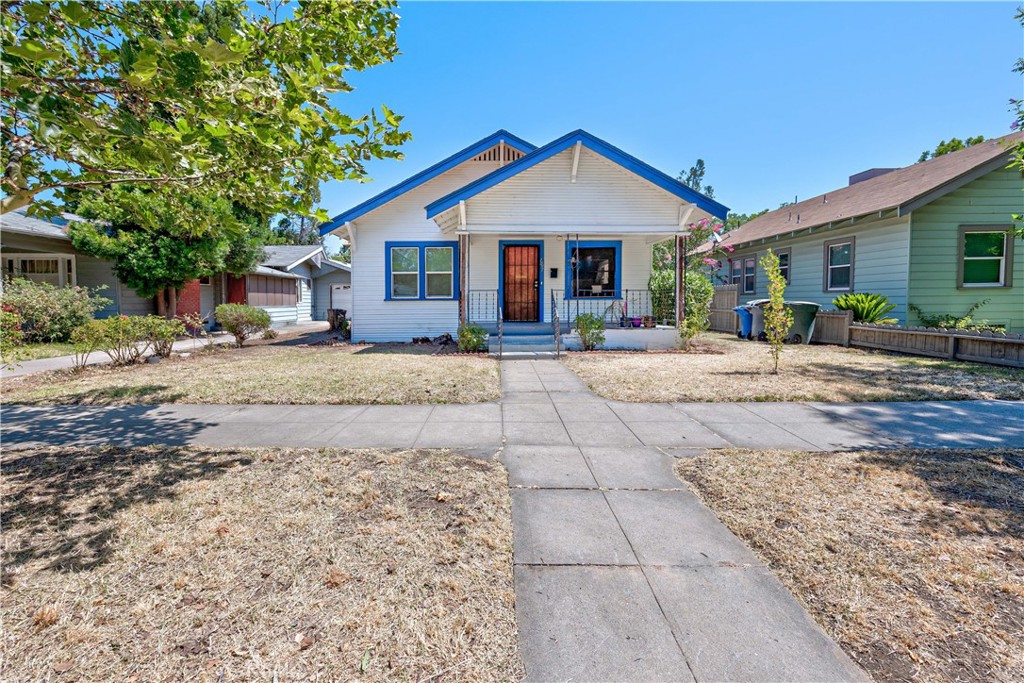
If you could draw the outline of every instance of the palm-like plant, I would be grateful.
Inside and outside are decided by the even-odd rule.
[[[858,322],[878,324],[893,324],[899,321],[895,318],[884,316],[896,308],[895,304],[890,303],[886,296],[875,293],[851,293],[840,295],[834,299],[833,304],[838,310],[849,310],[853,312],[854,321]]]

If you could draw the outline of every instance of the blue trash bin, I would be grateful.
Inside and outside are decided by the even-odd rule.
[[[742,339],[750,339],[753,319],[753,316],[750,310],[744,306],[737,306],[732,309],[738,315],[740,329],[737,334],[738,337]]]

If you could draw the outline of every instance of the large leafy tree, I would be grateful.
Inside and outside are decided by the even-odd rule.
[[[188,281],[222,272],[239,275],[249,272],[263,257],[263,246],[269,231],[265,214],[247,208],[215,195],[196,192],[178,197],[175,202],[170,202],[166,193],[126,186],[118,186],[101,193],[89,193],[72,199],[71,205],[77,213],[92,221],[71,223],[68,232],[74,246],[83,252],[112,261],[115,273],[120,280],[143,296],[155,296],[159,314],[173,318],[176,309],[178,292]],[[193,232],[184,224],[179,208],[182,204],[189,207],[188,216],[203,215],[206,223],[219,226],[217,230]]]
[[[712,186],[703,184],[706,171],[705,163],[703,159],[697,159],[695,163],[688,171],[680,172],[677,178],[680,182],[710,198],[714,198],[714,190]]]
[[[382,105],[381,114],[349,115],[338,109],[336,94],[351,91],[347,75],[391,60],[398,54],[395,34],[398,18],[391,0],[293,2],[227,0],[140,2],[105,0],[68,0],[57,2],[7,0],[0,5],[0,46],[3,52],[0,116],[2,127],[2,213],[27,205],[32,212],[49,213],[70,190],[125,185],[165,188],[168,203],[192,191],[214,187],[223,198],[276,212],[307,212],[311,205],[304,187],[331,178],[362,180],[367,159],[400,157],[397,147],[410,137],[399,129],[401,118]]]
[[[953,137],[949,141],[943,140],[938,144],[934,150],[922,152],[918,160],[919,163],[933,158],[964,149],[971,146],[984,142],[984,136],[980,135],[972,137],[967,137],[963,140]]]

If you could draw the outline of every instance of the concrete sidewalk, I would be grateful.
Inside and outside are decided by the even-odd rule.
[[[84,406],[5,406],[2,411],[3,446],[189,444],[226,447],[299,446],[480,449],[489,456],[500,449],[512,489],[516,599],[521,650],[529,680],[866,680],[865,674],[850,661],[761,563],[672,473],[673,459],[723,447],[829,450],[902,447],[1009,447],[1024,444],[1024,403],[1004,401],[844,404],[796,403],[632,404],[598,398],[564,365],[548,360],[502,362],[502,401],[475,405],[347,406],[234,405]]]
[[[868,677],[833,643],[774,576],[672,473],[673,458],[658,450],[638,447],[508,446],[502,456],[512,486],[517,623],[528,681],[744,680],[765,681],[868,681]]]

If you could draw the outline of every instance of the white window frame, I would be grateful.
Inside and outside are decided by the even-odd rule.
[[[1009,236],[1010,234],[1006,228],[1000,229],[996,226],[989,230],[976,226],[961,226],[959,276],[958,286],[962,288],[993,288],[1009,286],[1008,281],[1008,271],[1007,267],[1009,253],[1012,248],[1012,242]],[[966,257],[966,240],[968,235],[977,235],[979,234],[1000,234],[1003,239],[1003,248],[1001,257],[984,256]],[[975,260],[995,260],[997,257],[999,261],[999,278],[997,282],[971,283],[964,281],[965,262]]]
[[[855,253],[855,241],[853,237],[846,239],[839,239],[825,242],[824,247],[824,287],[826,292],[854,292]],[[831,257],[833,248],[842,246],[849,245],[850,249],[850,257],[849,264],[845,264],[833,266],[831,261]],[[849,268],[849,282],[848,286],[836,287],[832,285],[832,271],[839,268]]]
[[[31,253],[3,253],[3,270],[5,274],[9,273],[15,277],[21,276],[21,260],[57,260],[58,264],[59,287],[77,286],[78,265],[74,254],[56,253],[44,253],[35,252]],[[7,268],[10,261],[16,267]],[[69,278],[68,268],[69,262],[71,267]]]
[[[780,260],[780,274],[784,274],[784,280],[787,285],[791,284],[792,254],[792,249],[788,248],[776,250],[776,254]],[[781,266],[781,260],[784,255],[786,258],[786,266]]]
[[[388,283],[390,299],[395,300],[418,300],[421,298],[420,293],[420,287],[421,275],[420,271],[421,261],[421,251],[422,247],[409,245],[405,246],[397,245],[389,246],[389,251],[387,256],[390,264],[393,264],[392,254],[395,249],[406,249],[416,252],[417,271],[397,271],[392,268],[390,271],[390,282]],[[395,275],[416,275],[416,292],[414,296],[399,296],[395,295],[394,280]]]
[[[756,293],[756,289],[757,257],[745,257],[742,261],[742,283],[741,288],[743,294],[752,294]],[[752,272],[748,275],[747,270],[748,261],[752,263]],[[751,287],[747,289],[747,280],[748,276],[751,279]]]
[[[742,285],[743,275],[743,259],[735,259],[730,264],[730,284]]]
[[[422,247],[423,251],[423,267],[424,299],[436,299],[449,300],[453,299],[455,290],[455,280],[454,276],[455,272],[455,250],[453,246],[436,246],[426,245]],[[446,250],[449,252],[451,265],[450,270],[442,271],[430,271],[427,266],[428,259],[427,254],[430,249]],[[428,280],[431,275],[450,275],[450,285],[449,292],[444,295],[431,295],[429,292],[429,284]]]

